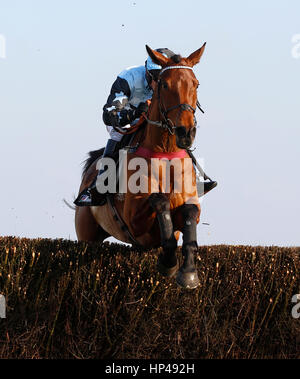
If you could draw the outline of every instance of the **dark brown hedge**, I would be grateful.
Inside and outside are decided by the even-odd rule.
[[[185,291],[177,288],[175,280],[162,278],[156,271],[157,250],[135,251],[127,246],[116,244],[86,244],[63,240],[38,239],[34,240],[3,237],[0,241],[0,291],[7,299],[7,318],[0,320],[0,358],[177,358],[300,358],[300,320],[292,317],[292,296],[300,292],[299,263],[300,248],[259,247],[243,246],[203,246],[199,248],[197,264],[201,285],[197,290]]]

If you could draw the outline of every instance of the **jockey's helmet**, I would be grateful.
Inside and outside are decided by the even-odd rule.
[[[157,81],[158,79],[159,73],[162,68],[161,66],[153,62],[153,61],[150,56],[149,56],[145,63],[146,69],[147,72],[154,81]],[[165,56],[165,57],[170,58],[176,54],[167,48],[159,48],[155,50]]]

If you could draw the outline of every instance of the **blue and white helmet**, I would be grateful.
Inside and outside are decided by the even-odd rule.
[[[150,74],[152,76],[157,79],[159,71],[163,68],[161,66],[153,62],[153,61],[150,56],[149,56],[145,63],[146,68],[147,70]],[[160,48],[155,50],[163,55],[168,58],[170,58],[176,54],[170,50],[166,48]]]
[[[148,71],[156,70],[160,70],[163,68],[160,65],[156,64],[153,62],[151,57],[149,56],[146,62],[146,67]],[[166,56],[165,53],[164,55]]]

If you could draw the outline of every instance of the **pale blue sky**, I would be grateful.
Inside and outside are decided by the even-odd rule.
[[[207,49],[195,72],[200,82],[199,99],[206,113],[198,116],[199,127],[195,145],[196,155],[204,158],[206,172],[220,183],[218,188],[208,195],[203,203],[202,222],[209,222],[210,226],[199,225],[199,244],[223,243],[265,245],[299,245],[300,185],[299,173],[300,107],[300,60],[292,57],[292,36],[300,33],[300,0],[205,1],[193,0],[168,0],[136,1],[118,0],[111,2],[90,0],[80,1],[0,0],[0,34],[6,39],[6,59],[0,58],[0,146],[1,198],[0,235],[14,235],[27,237],[76,238],[72,212],[62,201],[63,197],[71,202],[77,193],[81,175],[81,164],[88,151],[105,145],[108,135],[102,122],[102,109],[117,74],[128,66],[143,64],[146,58],[145,43],[153,48],[166,47],[185,56],[197,49],[206,41]]]

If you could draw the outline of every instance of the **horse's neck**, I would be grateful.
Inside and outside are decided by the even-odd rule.
[[[140,145],[155,152],[176,152],[180,150],[176,144],[176,140],[175,135],[171,135],[168,131],[158,126],[147,124],[146,128],[145,137]],[[162,119],[160,113],[156,104],[152,104],[151,109],[148,116],[150,120],[155,121],[161,121]]]

